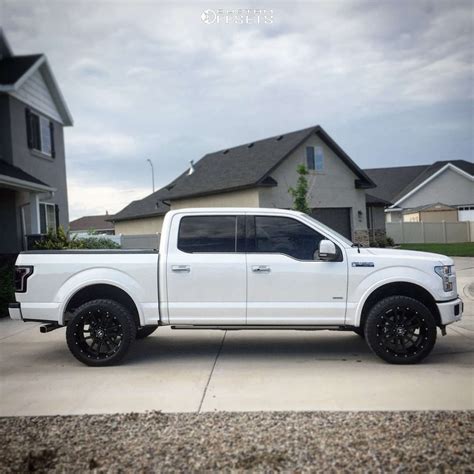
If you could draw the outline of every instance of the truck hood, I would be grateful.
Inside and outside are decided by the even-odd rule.
[[[378,256],[382,257],[401,258],[405,259],[408,258],[412,258],[417,260],[421,260],[430,261],[444,265],[454,265],[454,261],[450,257],[440,254],[408,250],[397,249],[375,248],[360,248],[361,254]]]

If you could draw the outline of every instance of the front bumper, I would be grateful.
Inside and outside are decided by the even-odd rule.
[[[20,303],[9,303],[9,315],[12,320],[22,320],[23,318],[22,316]]]
[[[455,322],[461,320],[464,307],[463,301],[459,298],[455,298],[457,299],[446,302],[436,302],[438,308],[442,325],[447,325]]]

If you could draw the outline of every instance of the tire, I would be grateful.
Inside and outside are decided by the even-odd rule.
[[[355,328],[354,331],[355,335],[356,334],[363,339],[365,339],[365,336],[363,328]]]
[[[136,339],[143,339],[152,334],[158,327],[158,325],[154,326],[146,326],[138,328],[136,332]]]
[[[373,306],[369,312],[365,325],[365,338],[371,350],[386,362],[394,364],[415,364],[427,357],[435,345],[437,332],[435,319],[427,307],[416,299],[403,296],[392,296],[384,299]]]
[[[127,353],[131,343],[136,338],[136,327],[133,316],[126,308],[113,300],[105,299],[95,299],[85,303],[75,310],[72,320],[67,324],[66,333],[66,338],[69,349],[76,359],[89,366],[109,366],[119,363]]]

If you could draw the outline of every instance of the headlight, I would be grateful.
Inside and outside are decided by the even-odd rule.
[[[443,288],[445,292],[449,292],[453,290],[453,285],[452,278],[451,278],[453,274],[453,266],[447,265],[443,266],[435,266],[434,269],[436,273],[440,276],[443,282]]]

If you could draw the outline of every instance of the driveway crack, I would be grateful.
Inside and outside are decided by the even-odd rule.
[[[225,331],[218,350],[212,367],[205,387],[203,393],[199,406],[197,413],[201,413],[202,406],[207,393],[208,388],[211,379],[219,357],[221,353],[224,343],[227,332],[227,330],[225,330]]]

